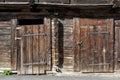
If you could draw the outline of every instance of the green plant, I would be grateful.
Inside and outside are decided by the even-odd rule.
[[[2,74],[5,75],[11,75],[12,73],[12,71],[10,70],[4,70]]]

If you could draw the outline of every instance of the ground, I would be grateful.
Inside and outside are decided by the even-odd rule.
[[[89,74],[75,75],[67,75],[61,74],[63,75],[60,74],[58,75],[17,75],[5,76],[1,75],[0,78],[0,80],[120,80],[120,75],[118,74]]]

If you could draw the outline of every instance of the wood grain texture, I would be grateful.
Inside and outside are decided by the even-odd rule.
[[[115,56],[115,70],[119,70],[120,68],[120,44],[119,46],[120,42],[120,36],[119,38],[120,34],[120,27],[118,26],[116,26],[115,29],[115,53],[116,51]]]
[[[5,0],[2,2],[29,2],[29,0]]]
[[[56,66],[60,68],[63,68],[63,71],[73,71],[73,67],[74,63],[73,58],[74,54],[73,53],[73,20],[71,18],[61,19],[63,18],[59,18],[55,20],[53,21],[55,21],[54,24],[55,28],[54,26],[54,41],[55,47],[54,45],[55,49],[55,64],[54,62],[55,66]]]
[[[15,29],[17,25],[17,19],[12,19],[11,22],[11,27],[12,25],[11,30],[11,64],[12,68],[11,66],[12,70],[16,70],[17,68],[17,58],[16,60],[17,56],[15,42]]]
[[[99,0],[101,1],[95,0],[71,0],[71,3],[74,4],[109,4],[113,3],[113,0]]]
[[[40,25],[41,24],[37,25],[22,25],[20,30],[19,28],[19,30],[21,34],[20,36],[21,38],[20,42],[21,42],[20,46],[21,50],[20,53],[17,53],[21,55],[21,67],[20,71],[21,73],[19,74],[45,74],[47,70],[50,70],[51,68],[51,48],[50,44],[51,46],[50,40],[51,36],[50,38],[50,25],[48,22],[47,25],[42,24]],[[38,34],[43,34],[44,32],[44,35],[40,35]],[[48,21],[50,20],[49,18]]]
[[[82,19],[77,18],[77,20],[75,17],[74,30],[74,45],[75,61],[76,61],[75,64],[75,71],[79,71],[81,69],[82,72],[113,72],[113,20],[111,19],[94,19],[80,18]],[[78,45],[75,45],[76,44]]]
[[[69,0],[36,0],[36,2],[41,2],[54,3],[69,3]]]
[[[5,21],[7,22],[1,22],[0,25],[1,26],[0,29],[0,68],[11,68],[11,31],[10,24],[6,24],[9,22]],[[3,25],[4,23],[4,27]]]

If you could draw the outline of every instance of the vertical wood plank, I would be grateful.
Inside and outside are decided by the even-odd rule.
[[[12,70],[17,70],[17,56],[16,49],[15,46],[16,48],[15,43],[15,29],[17,25],[17,19],[12,19],[11,22],[11,66]]]
[[[45,32],[47,35],[45,38],[46,51],[45,55],[47,55],[45,57],[47,58],[45,58],[47,63],[46,68],[46,70],[51,70],[51,46],[52,48],[51,43],[52,43],[51,38],[51,22],[50,18],[45,18],[44,20],[45,28]]]
[[[28,64],[31,63],[29,64],[33,64],[32,60],[33,62],[33,45],[32,47],[33,41],[32,43],[33,39],[32,41],[33,37],[34,36],[30,36],[26,38],[28,38],[28,47],[27,45],[28,49],[28,56],[27,54],[28,58]],[[33,32],[33,25],[29,26],[27,26],[28,32],[28,34],[32,34]],[[27,70],[28,74],[29,74],[33,73],[32,72],[33,65],[28,65],[28,72]]]
[[[109,46],[108,50],[111,50],[109,51],[110,53],[109,52],[110,59],[109,59],[111,64],[110,67],[110,72],[113,72],[114,68],[114,59],[113,55],[114,57],[113,51],[114,53],[113,49],[114,51],[114,44],[113,46],[114,42],[114,36],[113,38],[114,34],[114,29],[113,24],[114,26],[114,20],[112,19],[108,19],[108,29],[110,33],[109,40],[109,44],[108,48]]]
[[[38,36],[38,61],[40,64],[41,58],[40,60],[41,52],[41,36]],[[38,25],[38,33],[41,33],[41,27],[42,26]],[[38,69],[39,75],[41,72],[41,66],[39,64]]]
[[[74,32],[74,44],[75,42],[74,47],[74,62],[75,60],[74,65],[74,70],[76,71],[80,71],[80,67],[79,69],[80,63],[80,57],[79,53],[80,55],[79,51],[79,47],[77,43],[79,43],[79,38],[78,38],[80,34],[80,30],[79,26],[80,22],[79,24],[79,18],[74,18],[73,20],[73,24],[74,28],[73,26]]]
[[[20,35],[21,33],[21,39],[20,44],[21,52],[20,50],[21,54],[20,52],[21,56],[21,74],[26,74],[26,70],[25,66],[23,66],[26,62],[26,53],[25,55],[26,51],[27,48],[26,47],[27,42],[26,44],[26,39],[27,38],[23,37],[25,31],[26,34],[26,31],[25,26],[21,26]]]
[[[39,62],[38,57],[39,59],[38,54],[38,43],[39,39],[38,41],[38,36],[33,36],[33,63],[38,63]],[[40,65],[34,65],[33,68],[33,74],[39,74],[38,70],[38,66]],[[34,25],[33,30],[33,34],[39,34],[38,31],[38,25]]]

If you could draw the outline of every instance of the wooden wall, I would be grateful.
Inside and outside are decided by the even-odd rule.
[[[38,2],[42,3],[40,2],[45,3],[54,3],[67,4],[112,4],[114,0],[0,0],[0,2],[28,2],[33,1]],[[118,0],[117,2],[119,2]],[[115,0],[115,1],[116,1],[117,0]]]
[[[0,68],[5,68],[3,69],[7,68],[11,68],[11,31],[10,22],[6,22],[8,21],[4,22],[0,22]]]
[[[31,0],[0,0],[0,2],[29,2]]]
[[[54,65],[57,66],[63,70],[61,71],[73,71],[73,67],[74,63],[73,58],[74,54],[73,53],[73,23],[72,18],[56,18],[58,19],[54,20],[55,22],[54,27],[52,31],[55,32],[52,34],[54,34],[52,38],[53,38],[53,43],[54,53],[53,51],[54,57],[52,58],[56,60],[52,62],[55,62],[52,64],[56,64]]]
[[[71,4],[109,4],[113,3],[113,0],[71,0]]]
[[[34,0],[37,2],[41,2],[54,3],[69,3],[69,0]]]

